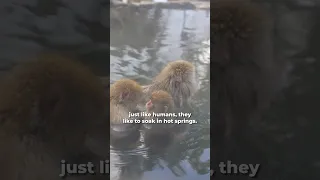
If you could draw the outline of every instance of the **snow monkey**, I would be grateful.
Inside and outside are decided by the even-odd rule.
[[[150,96],[153,91],[159,90],[163,90],[169,92],[173,98],[174,103],[177,108],[180,108],[186,105],[190,105],[190,99],[197,90],[198,86],[196,78],[195,69],[194,65],[188,61],[182,60],[179,60],[168,63],[160,73],[154,78],[153,83],[144,87],[144,91],[147,95],[147,97]]]
[[[0,93],[0,156],[1,168],[0,172],[2,179],[11,180],[47,179],[54,180],[62,179],[59,175],[61,171],[60,166],[61,159],[71,163],[80,163],[83,159],[94,162],[96,157],[90,157],[90,152],[85,145],[85,136],[98,124],[104,120],[107,106],[107,99],[100,81],[94,74],[83,65],[78,62],[56,55],[42,54],[33,60],[22,63],[18,65],[2,79]],[[92,176],[68,176],[67,179],[77,178],[78,179],[95,179],[99,177]]]
[[[128,79],[120,79],[110,86],[110,116],[111,138],[111,144],[115,145],[120,143],[122,144],[125,142],[129,143],[130,142],[139,140],[140,134],[140,128],[141,124],[133,123],[135,122],[129,123],[123,123],[124,118],[128,120],[140,119],[140,115],[132,117],[133,116],[129,117],[129,113],[132,114],[136,114],[140,112],[137,108],[137,105],[144,102],[144,98],[143,89],[138,83],[132,80]]]
[[[184,138],[189,128],[189,124],[160,123],[162,124],[144,124],[144,140],[147,146],[151,147],[157,146],[161,146],[164,148],[171,144],[174,140],[180,140]],[[175,113],[175,108],[174,101],[172,97],[168,92],[161,90],[152,92],[150,99],[146,104],[147,113],[151,113],[151,118],[155,119],[159,118],[160,119],[175,119],[178,117],[171,117],[167,116],[163,117],[158,117],[159,113]]]

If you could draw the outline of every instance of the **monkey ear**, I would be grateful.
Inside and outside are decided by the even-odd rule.
[[[164,106],[164,111],[167,112],[168,110],[168,106]]]
[[[120,95],[120,99],[119,100],[120,102],[124,102],[128,97],[129,96],[129,92],[122,92]]]

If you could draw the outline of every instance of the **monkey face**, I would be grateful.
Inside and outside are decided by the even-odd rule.
[[[154,104],[152,100],[149,100],[146,104],[146,106],[147,112],[164,113],[168,112],[169,108],[169,105],[165,103],[154,102]]]
[[[171,92],[172,97],[174,101],[175,106],[179,108],[181,108],[185,103],[192,95],[196,90],[198,88],[196,84],[195,73],[191,71],[189,72],[185,72],[185,74],[181,75],[171,79],[169,86],[169,90],[167,91]]]
[[[146,103],[146,108],[148,112],[163,113],[165,113],[173,110],[174,108],[174,102],[171,96],[168,92],[160,90],[161,91],[156,91],[152,93],[150,100]]]

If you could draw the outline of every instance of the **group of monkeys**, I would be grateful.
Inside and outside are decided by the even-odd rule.
[[[111,133],[111,144],[129,137],[138,139],[137,129],[141,128],[141,124],[123,124],[122,120],[128,116],[129,112],[139,112],[138,104],[145,103],[146,112],[171,112],[188,104],[189,99],[197,89],[194,65],[188,62],[180,60],[169,63],[154,80],[151,85],[141,86],[135,81],[127,79],[122,79],[114,83],[109,87],[110,83],[97,77],[81,63],[58,56],[52,55],[42,55],[32,61],[22,63],[0,79],[0,170],[1,178],[7,180],[32,180],[41,179],[55,180],[59,179],[60,166],[59,162],[63,159],[71,163],[82,163],[98,161],[102,159],[91,151],[87,143],[88,137],[95,140],[102,146],[109,146],[109,138]],[[261,110],[266,107],[272,96],[281,83],[283,68],[272,56],[272,30],[269,25],[268,16],[256,6],[248,1],[217,0],[212,3],[211,26],[212,36],[211,67],[210,71],[211,77],[211,103],[212,143],[221,147],[225,147],[226,142],[235,142],[243,140],[249,131],[248,126],[250,120],[258,118]],[[145,126],[146,133],[169,132],[178,126],[164,126],[158,125]],[[92,176],[71,176],[66,179],[97,179],[106,177]],[[104,84],[108,84],[110,92],[110,115],[107,110],[108,95]],[[179,132],[184,132],[187,128],[180,126]],[[226,148],[222,148],[221,154],[215,155],[218,157],[224,153]]]
[[[110,108],[111,144],[114,145],[125,142],[126,145],[140,139],[139,131],[141,127],[144,127],[144,140],[147,145],[152,141],[162,140],[165,136],[172,140],[175,137],[180,137],[181,133],[184,134],[187,129],[188,125],[184,124],[154,124],[148,123],[140,124],[123,124],[123,119],[129,119],[129,113],[137,112],[141,112],[141,108],[139,108],[139,104],[143,103],[145,106],[146,112],[152,115],[149,117],[134,117],[141,120],[148,119],[156,119],[157,116],[153,117],[153,113],[172,113],[177,111],[178,109],[182,111],[187,108],[191,108],[190,98],[194,95],[198,88],[197,80],[196,79],[195,66],[190,62],[182,60],[169,62],[164,68],[154,79],[151,85],[142,86],[130,79],[120,79],[110,86]],[[160,117],[160,119],[166,118],[168,117]]]
[[[122,79],[117,81],[110,86],[110,93],[106,88],[106,79],[95,76],[92,72],[79,62],[56,55],[42,54],[34,60],[25,62],[18,65],[1,78],[0,101],[0,139],[1,143],[0,148],[1,175],[7,180],[28,179],[59,179],[59,161],[64,160],[70,163],[84,163],[88,161],[93,162],[100,160],[99,156],[92,151],[87,139],[98,140],[103,147],[109,144],[109,137],[115,143],[125,141],[127,137],[131,142],[133,137],[139,130],[140,124],[123,124],[123,119],[128,117],[130,112],[137,112],[139,103],[147,99],[146,106],[146,112],[173,112],[175,108],[184,106],[196,90],[195,67],[189,62],[181,60],[170,62],[155,79],[151,85],[141,86],[135,81],[128,79]],[[167,135],[165,129],[175,128],[170,126],[149,126],[148,132],[161,132]],[[110,95],[110,114],[107,113],[107,100]],[[70,177],[69,178],[86,178],[86,176]],[[110,135],[107,129],[110,124]],[[102,178],[98,176],[93,177],[89,178]]]

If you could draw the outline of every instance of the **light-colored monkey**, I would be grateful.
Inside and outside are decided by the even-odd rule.
[[[181,108],[186,105],[190,105],[190,99],[197,90],[198,86],[196,78],[195,68],[193,64],[187,61],[183,60],[176,60],[178,61],[173,61],[167,64],[161,72],[155,77],[151,85],[144,86],[144,91],[147,95],[147,97],[151,95],[151,93],[157,90],[163,90],[169,92],[173,99],[174,103],[177,108]]]

